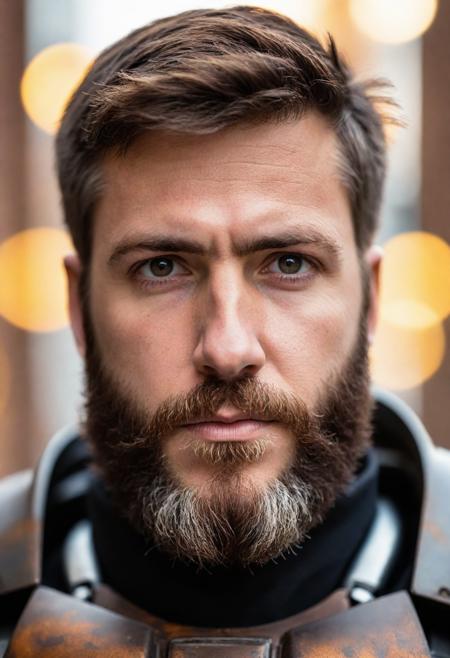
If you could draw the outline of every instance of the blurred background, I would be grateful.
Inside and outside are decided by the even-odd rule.
[[[63,226],[53,162],[53,137],[68,97],[100,50],[131,30],[157,18],[191,8],[225,6],[217,1],[167,0],[163,3],[146,0],[0,0],[0,476],[35,463],[47,440],[63,425],[76,422],[82,405],[82,368],[67,325],[65,280],[61,264],[62,256],[72,249]],[[445,342],[449,335],[450,289],[450,120],[450,1],[426,0],[271,0],[252,3],[285,13],[324,39],[329,31],[359,77],[383,77],[393,81],[393,96],[400,105],[405,128],[388,128],[389,169],[379,241],[385,249],[381,319],[371,357],[373,380],[403,397],[423,419],[436,444],[450,446],[450,354]]]

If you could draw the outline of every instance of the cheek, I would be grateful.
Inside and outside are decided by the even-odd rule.
[[[312,300],[302,300],[294,306],[267,310],[265,323],[266,347],[268,359],[281,379],[280,384],[301,396],[307,405],[313,405],[324,385],[344,364],[351,352],[357,338],[359,323],[360,295],[353,287],[351,294],[326,294]]]
[[[138,399],[153,407],[174,393],[191,387],[193,382],[183,381],[186,376],[186,364],[192,351],[191,347],[192,339],[188,314],[183,306],[173,304],[170,311],[164,312],[160,309],[150,308],[148,300],[133,301],[115,296],[103,295],[103,304],[92,305],[91,312],[101,355],[112,376]]]

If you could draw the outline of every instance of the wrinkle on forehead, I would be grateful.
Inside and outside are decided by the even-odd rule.
[[[104,194],[98,206],[98,214],[110,217],[109,227],[124,234],[132,223],[139,231],[150,225],[165,224],[169,229],[181,224],[193,229],[243,229],[243,221],[251,231],[251,224],[274,220],[328,223],[330,230],[343,228],[332,227],[334,217],[344,216],[351,221],[348,197],[340,176],[338,140],[326,119],[312,113],[296,121],[231,127],[210,135],[182,135],[170,133],[154,133],[140,136],[123,156],[108,155],[104,161],[105,183]]]
[[[164,132],[147,133],[137,138],[123,156],[112,154],[106,155],[104,164],[106,172],[111,170],[124,176],[131,176],[141,170],[153,152],[159,156],[152,162],[153,174],[165,173],[168,166],[172,167],[174,173],[186,167],[191,168],[191,175],[195,180],[197,170],[202,178],[213,179],[216,172],[214,168],[223,173],[225,168],[230,168],[229,177],[240,168],[248,168],[271,171],[278,169],[282,172],[289,172],[294,180],[296,172],[291,170],[293,165],[310,168],[312,177],[321,167],[334,177],[339,174],[335,161],[339,156],[338,141],[336,135],[325,119],[311,112],[303,118],[282,123],[269,122],[264,124],[232,126],[215,133],[204,135],[179,134]],[[233,180],[241,180],[236,172]],[[200,151],[202,158],[197,157]]]

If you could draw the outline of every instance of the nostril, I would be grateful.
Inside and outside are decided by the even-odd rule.
[[[193,363],[198,372],[209,377],[213,377],[223,380],[232,380],[238,378],[252,376],[256,374],[265,362],[265,354],[254,329],[250,324],[246,325],[234,316],[227,322],[216,322],[212,321],[204,327],[193,354]]]

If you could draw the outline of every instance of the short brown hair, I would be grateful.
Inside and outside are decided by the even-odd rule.
[[[369,245],[377,226],[385,169],[385,146],[381,116],[376,108],[378,81],[357,83],[338,54],[331,36],[326,48],[313,36],[284,16],[259,8],[242,6],[224,10],[194,10],[157,21],[133,32],[106,50],[100,55],[67,107],[57,138],[57,164],[66,222],[83,263],[89,262],[93,210],[101,192],[101,161],[105,152],[115,149],[121,154],[138,135],[146,131],[164,130],[195,134],[210,133],[243,121],[285,120],[300,117],[307,110],[317,111],[328,119],[336,132],[341,147],[344,181],[349,194],[356,244],[361,250]]]

